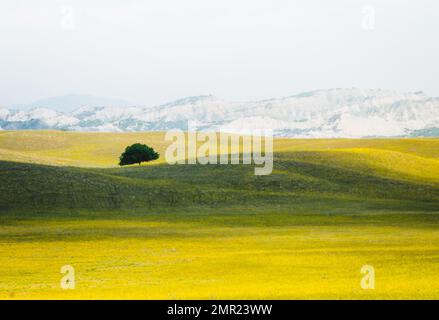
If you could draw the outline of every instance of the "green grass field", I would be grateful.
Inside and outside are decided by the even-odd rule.
[[[187,298],[217,299],[226,298],[270,298],[274,299],[311,298],[372,299],[439,298],[439,139],[343,139],[317,140],[275,139],[274,171],[270,176],[255,176],[253,166],[235,165],[167,165],[162,158],[153,164],[117,168],[118,157],[126,146],[136,142],[147,143],[163,155],[167,144],[162,133],[81,133],[46,131],[0,131],[0,299],[91,298]],[[365,290],[360,287],[361,267],[367,264],[376,268],[375,290]],[[73,291],[60,288],[62,265],[71,265],[75,269],[76,287]]]

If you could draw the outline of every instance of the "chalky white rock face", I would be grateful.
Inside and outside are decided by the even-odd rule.
[[[149,107],[81,106],[72,112],[64,113],[41,107],[26,112],[0,108],[0,127],[4,130],[37,129],[55,129],[85,131],[152,131],[174,129],[186,130],[188,121],[194,121],[200,130],[238,132],[248,132],[261,129],[272,129],[277,136],[318,138],[345,137],[386,137],[428,135],[437,136],[439,131],[439,98],[431,98],[420,92],[403,93],[385,90],[335,89],[314,91],[276,99],[247,102],[229,102],[210,95],[185,98],[161,106]]]

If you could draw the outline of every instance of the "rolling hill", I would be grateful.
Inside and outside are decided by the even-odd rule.
[[[279,139],[275,140],[274,172],[268,176],[258,177],[253,175],[253,165],[167,165],[163,159],[151,164],[121,168],[116,167],[118,156],[127,144],[139,141],[153,146],[163,155],[167,144],[162,133],[130,133],[120,134],[108,133],[38,132],[20,131],[0,133],[1,177],[3,182],[0,188],[0,206],[3,210],[24,208],[65,209],[131,209],[149,207],[221,206],[225,207],[240,204],[268,205],[274,201],[279,204],[291,205],[291,200],[306,197],[376,201],[380,199],[416,202],[417,207],[424,205],[431,209],[439,197],[439,143],[439,139],[361,140],[299,140]]]

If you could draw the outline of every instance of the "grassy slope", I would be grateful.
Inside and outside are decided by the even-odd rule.
[[[166,145],[163,133],[102,133],[98,134],[94,133],[77,133],[54,131],[0,131],[0,158],[4,160],[64,166],[95,167],[105,167],[116,166],[118,162],[118,158],[126,146],[136,142],[147,143],[153,145],[161,154],[164,150]],[[158,162],[164,161],[162,157]]]
[[[19,132],[0,132],[0,206],[0,297],[139,298],[293,298],[375,298],[438,297],[439,287],[437,276],[439,240],[439,139],[313,140],[278,139],[275,143],[275,170],[271,176],[255,177],[251,166],[169,166],[162,163],[138,167],[112,168],[121,150],[132,142],[146,142],[163,154],[166,146],[161,133],[107,134],[23,131]],[[77,271],[77,290],[65,291],[59,289],[59,267],[71,263]],[[377,272],[377,289],[372,292],[359,289],[360,269],[363,264],[373,264]]]

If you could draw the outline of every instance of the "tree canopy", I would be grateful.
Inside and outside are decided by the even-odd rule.
[[[121,154],[120,159],[119,165],[121,166],[133,164],[139,164],[139,165],[143,162],[147,162],[158,159],[159,155],[154,149],[150,147],[145,144],[136,143],[132,145],[127,147],[126,147],[125,151]]]

